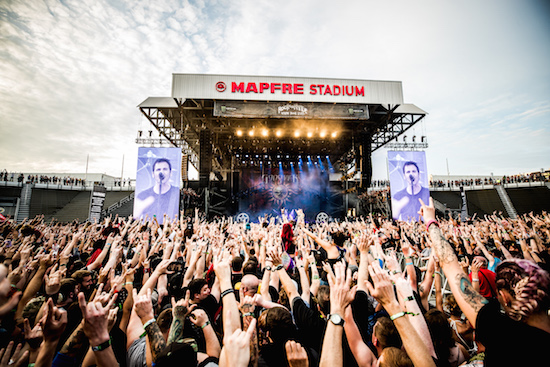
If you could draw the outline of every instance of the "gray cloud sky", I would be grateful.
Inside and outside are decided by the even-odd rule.
[[[452,174],[510,174],[550,167],[550,8],[545,1],[504,0],[445,2],[431,0],[415,1],[186,1],[30,0],[22,1],[8,0],[0,4],[0,154],[3,158],[0,167],[11,171],[64,172],[84,172],[88,153],[90,157],[89,171],[120,175],[123,154],[125,176],[135,176],[137,147],[134,141],[138,128],[148,129],[148,124],[135,107],[149,96],[169,96],[173,72],[326,77],[402,81],[405,100],[427,111],[430,115],[413,131],[418,135],[428,134],[430,147],[427,151],[428,170],[433,174],[445,174],[447,159]],[[374,178],[386,178],[385,152],[383,148],[374,154]]]

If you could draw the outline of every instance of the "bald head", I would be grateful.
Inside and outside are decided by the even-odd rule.
[[[245,295],[253,296],[257,293],[260,280],[255,275],[249,274],[247,274],[242,277],[241,284],[241,286]]]

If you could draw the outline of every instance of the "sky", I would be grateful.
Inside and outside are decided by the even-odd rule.
[[[543,0],[384,1],[266,0],[148,0],[0,0],[0,171],[84,173],[88,165],[88,172],[135,178],[138,146],[135,142],[138,129],[149,130],[149,124],[136,107],[149,96],[170,96],[172,73],[189,73],[286,76],[403,81],[404,102],[414,104],[428,113],[427,117],[413,128],[413,135],[427,135],[429,146],[426,150],[428,172],[434,175],[506,175],[550,169],[550,2]],[[373,153],[373,179],[387,179],[386,149],[382,148]]]

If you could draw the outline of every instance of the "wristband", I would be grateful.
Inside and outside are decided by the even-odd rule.
[[[271,271],[272,269],[272,267],[270,266],[266,266],[265,269],[267,271]]]
[[[405,263],[406,266],[413,265],[415,265],[411,262],[409,262]]]
[[[241,315],[243,316],[241,317],[254,316],[254,313],[252,312],[248,312]]]
[[[405,302],[410,301],[415,301],[415,298],[412,296],[408,296],[405,300]]]
[[[437,271],[432,275],[433,279],[437,273],[440,277],[444,276],[440,273],[442,272]]]
[[[219,298],[224,298],[225,296],[234,292],[235,291],[231,288],[229,289],[228,289],[224,291],[221,293],[221,297]]]
[[[479,282],[479,279],[472,279],[472,282]]]
[[[210,321],[206,321],[204,325],[201,326],[201,329],[203,329],[212,323]]]
[[[151,319],[145,323],[144,322],[143,328],[145,329],[150,325],[155,322],[157,321],[155,320],[157,319],[153,318]]]
[[[426,225],[426,230],[428,231],[430,225],[432,224],[436,224],[438,228],[439,226],[439,222],[438,224],[437,220],[433,219],[429,221],[428,222]]]
[[[130,285],[132,285],[133,287],[133,282],[125,282],[123,286]]]
[[[407,315],[415,316],[419,315],[412,312],[407,312],[403,311],[398,313],[397,313],[391,316],[390,315],[390,320],[394,321],[395,320],[401,317]]]
[[[277,265],[274,269],[273,267],[273,271],[277,271],[283,269],[283,265],[281,264]]]
[[[111,345],[111,341],[110,337],[107,341],[97,346],[92,346],[92,351],[96,352],[104,350],[110,347]]]

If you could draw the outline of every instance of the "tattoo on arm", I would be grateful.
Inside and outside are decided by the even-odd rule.
[[[59,352],[71,357],[75,357],[82,349],[88,340],[84,333],[82,324],[80,324],[73,332],[69,338],[65,343]]]
[[[429,227],[429,231],[432,242],[432,247],[438,257],[441,264],[445,264],[450,263],[457,260],[456,255],[452,247],[449,243],[443,236],[441,231],[438,227],[434,225]]]
[[[184,319],[174,318],[172,322],[169,334],[168,340],[168,344],[175,341],[179,341],[183,337]]]
[[[488,303],[487,299],[477,292],[473,287],[467,276],[463,273],[456,275],[456,281],[459,286],[460,291],[464,298],[467,303],[477,312],[486,304]]]
[[[147,336],[150,338],[149,339],[153,361],[156,361],[159,355],[165,348],[167,344],[157,323],[155,321],[146,327]]]

